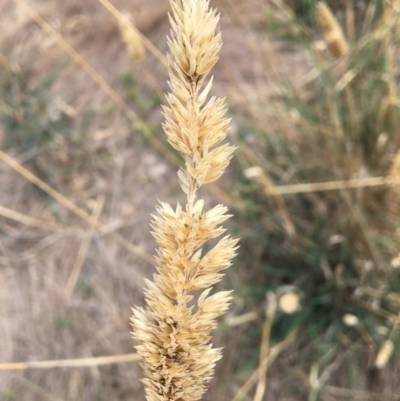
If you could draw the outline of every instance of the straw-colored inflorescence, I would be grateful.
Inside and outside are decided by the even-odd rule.
[[[169,204],[161,203],[153,220],[153,234],[159,246],[157,258],[157,271],[152,282],[148,281],[145,296],[147,309],[134,308],[132,320],[134,337],[139,344],[136,348],[143,360],[142,365],[146,376],[143,380],[148,401],[162,401],[169,400],[190,401],[200,399],[213,374],[216,361],[221,357],[220,349],[214,349],[210,343],[210,333],[216,326],[216,319],[227,309],[230,299],[230,292],[219,292],[210,296],[211,286],[220,281],[222,276],[221,271],[229,267],[235,254],[237,241],[226,235],[203,257],[201,249],[205,242],[224,233],[225,229],[219,225],[229,217],[226,207],[219,205],[208,211],[203,210],[204,200],[196,200],[196,193],[199,187],[220,178],[231,158],[235,147],[220,143],[226,137],[229,122],[225,115],[226,108],[223,99],[213,97],[207,101],[212,79],[201,89],[207,76],[217,60],[221,45],[221,37],[217,30],[219,15],[209,8],[209,0],[171,0],[173,16],[169,18],[172,28],[168,42],[170,50],[169,57],[170,92],[167,97],[169,105],[164,108],[165,121],[164,129],[172,146],[183,154],[186,162],[178,173],[180,185],[188,197],[185,209],[178,205],[174,210]],[[193,291],[202,290],[195,307]]]
[[[122,39],[126,45],[130,55],[134,61],[142,61],[145,57],[145,52],[141,37],[140,36],[138,31],[134,29],[131,21],[129,15],[122,15],[119,19],[119,26],[120,32]]]
[[[342,30],[338,22],[325,2],[321,2],[317,4],[316,11],[316,17],[319,24],[324,35],[325,40],[328,48],[332,55],[338,58],[344,55],[348,52],[349,46],[345,38]]]

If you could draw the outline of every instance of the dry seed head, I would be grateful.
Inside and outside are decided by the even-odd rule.
[[[287,314],[292,314],[296,312],[300,309],[301,304],[300,303],[300,298],[298,294],[294,292],[288,292],[280,297],[279,300],[279,307],[281,311]]]
[[[254,166],[252,167],[246,168],[243,173],[246,178],[251,179],[255,179],[259,178],[263,176],[263,173],[262,169],[258,166]]]
[[[330,9],[325,2],[321,2],[317,4],[316,11],[316,17],[319,24],[324,35],[325,40],[330,51],[333,56],[338,58],[344,55],[348,52],[349,46],[345,38],[342,30],[338,22],[333,14]]]
[[[400,268],[400,253],[399,255],[392,259],[390,263],[392,267],[396,269],[396,268]]]
[[[222,174],[230,160],[234,147],[219,143],[226,138],[229,120],[225,116],[225,100],[213,97],[207,101],[207,96],[211,88],[212,79],[202,88],[208,74],[218,58],[221,42],[217,28],[219,17],[215,10],[209,10],[209,0],[171,0],[172,12],[170,19],[172,28],[168,42],[170,50],[169,59],[170,92],[167,97],[168,105],[164,107],[165,122],[164,129],[172,146],[184,155],[186,163],[177,173],[183,191],[187,194],[187,205],[183,209],[179,203],[175,209],[166,203],[160,203],[152,223],[153,234],[159,246],[156,259],[158,272],[148,284],[145,293],[146,309],[134,308],[132,320],[133,336],[139,344],[136,348],[142,359],[142,364],[146,378],[144,380],[147,401],[195,401],[201,398],[207,383],[213,376],[215,363],[221,356],[220,350],[212,348],[210,332],[217,326],[216,320],[227,308],[230,301],[230,292],[219,292],[210,296],[211,286],[222,280],[222,271],[229,267],[237,249],[237,240],[225,236],[206,254],[202,256],[202,246],[209,240],[220,236],[226,231],[221,225],[229,216],[226,207],[219,205],[205,212],[203,200],[195,201],[196,191],[202,184],[214,181]],[[197,302],[191,292],[202,290]],[[197,304],[196,312],[190,304]]]
[[[355,315],[351,314],[345,314],[342,318],[342,320],[346,326],[351,327],[357,326],[359,324],[359,320]]]
[[[227,136],[229,120],[225,116],[226,108],[224,99],[213,97],[207,101],[207,96],[212,86],[212,77],[202,89],[207,76],[217,60],[221,45],[221,38],[220,33],[216,33],[219,17],[215,10],[208,10],[208,1],[202,0],[171,0],[174,18],[170,18],[172,28],[170,37],[168,41],[170,49],[169,60],[170,87],[171,91],[167,97],[169,106],[164,107],[165,118],[164,129],[171,145],[185,155],[186,163],[185,168],[179,172],[179,178],[183,191],[193,197],[193,192],[202,185],[216,180],[222,175],[232,156],[235,147],[227,145],[217,145]]]
[[[119,26],[120,32],[122,39],[126,45],[131,56],[135,61],[142,61],[145,57],[145,52],[141,38],[137,30],[134,29],[130,18],[128,15],[125,15],[119,19]]]
[[[375,366],[379,369],[381,369],[385,367],[390,359],[393,353],[394,349],[394,345],[392,341],[388,340],[383,343],[377,355],[375,362]]]

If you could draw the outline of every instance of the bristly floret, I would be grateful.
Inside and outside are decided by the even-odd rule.
[[[210,296],[211,286],[220,281],[223,276],[221,272],[229,267],[237,249],[237,240],[225,236],[206,254],[202,257],[202,246],[210,239],[219,237],[226,231],[221,225],[229,216],[226,207],[219,205],[208,211],[203,211],[204,200],[195,201],[196,191],[201,185],[218,179],[229,163],[234,147],[225,144],[217,145],[227,137],[229,120],[225,116],[226,109],[224,99],[211,98],[207,101],[213,78],[201,92],[201,87],[211,69],[217,61],[221,45],[221,37],[217,30],[219,17],[215,10],[209,10],[209,2],[205,0],[171,0],[173,15],[170,19],[172,28],[168,41],[170,49],[169,62],[170,85],[171,93],[167,96],[169,107],[164,107],[165,121],[164,128],[171,145],[183,154],[186,160],[185,167],[178,171],[180,185],[188,197],[185,211],[179,204],[175,210],[166,203],[161,203],[152,224],[153,234],[159,246],[156,259],[158,272],[152,281],[146,281],[147,287],[145,293],[146,309],[134,308],[132,318],[133,336],[139,344],[136,348],[143,359],[142,364],[146,378],[144,380],[147,401],[195,401],[200,399],[213,375],[216,361],[221,358],[221,350],[212,348],[210,332],[217,326],[216,319],[228,308],[231,292],[219,292]],[[189,303],[195,299],[191,293],[197,290],[204,290],[198,299],[196,312]]]
[[[221,47],[221,34],[216,32],[219,20],[219,16],[215,10],[209,10],[209,2],[200,0],[182,1],[171,1],[174,17],[170,17],[171,25],[171,36],[168,40],[170,51],[169,59],[170,71],[170,84],[171,93],[167,96],[169,107],[164,107],[165,122],[163,126],[169,141],[172,146],[186,156],[186,169],[182,170],[179,177],[182,188],[187,194],[204,184],[214,181],[220,177],[231,159],[234,147],[226,145],[211,149],[227,137],[229,119],[225,118],[226,109],[224,99],[211,98],[206,104],[208,94],[211,88],[212,82],[212,77],[207,86],[201,91],[202,84],[218,59],[218,55]]]

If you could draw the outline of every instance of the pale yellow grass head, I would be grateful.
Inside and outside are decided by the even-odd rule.
[[[144,60],[145,56],[145,52],[141,37],[138,31],[134,27],[132,20],[130,16],[125,13],[119,20],[119,26],[120,32],[122,39],[126,45],[129,53],[134,61],[140,61]]]
[[[321,2],[317,4],[316,11],[316,17],[319,24],[323,33],[327,46],[332,55],[337,58],[341,57],[347,53],[349,49],[349,46],[345,38],[342,30],[337,20],[325,2]]]
[[[143,368],[146,376],[143,380],[148,401],[194,401],[200,399],[206,388],[207,382],[212,378],[216,361],[221,358],[221,350],[212,348],[210,332],[217,326],[216,318],[227,309],[230,299],[230,292],[225,291],[210,295],[213,286],[223,278],[221,272],[229,267],[235,254],[237,241],[226,236],[219,241],[216,246],[203,256],[202,247],[208,240],[219,237],[226,231],[220,224],[230,217],[225,206],[219,205],[205,212],[203,200],[196,200],[196,194],[199,187],[220,177],[229,163],[234,147],[219,143],[227,136],[229,120],[225,116],[226,107],[223,99],[213,97],[207,101],[207,96],[211,88],[212,79],[202,88],[207,76],[217,60],[221,44],[221,35],[217,31],[219,17],[215,10],[210,10],[208,0],[171,0],[173,14],[170,18],[172,29],[168,42],[170,50],[169,60],[170,92],[167,97],[168,105],[164,107],[165,120],[164,129],[172,146],[183,154],[186,164],[178,172],[180,185],[187,196],[187,206],[172,208],[168,203],[161,203],[152,224],[153,234],[159,246],[157,253],[157,272],[153,281],[148,281],[145,295],[147,309],[134,308],[132,321],[134,329],[133,335],[139,344],[136,348],[143,359]],[[196,302],[192,292],[203,290]],[[197,304],[197,311],[193,310],[192,302]]]

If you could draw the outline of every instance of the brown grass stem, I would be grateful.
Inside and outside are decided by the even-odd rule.
[[[290,213],[289,213],[284,200],[281,194],[276,190],[277,186],[273,182],[269,175],[266,175],[264,171],[260,178],[264,188],[264,191],[267,196],[271,195],[275,201],[275,207],[278,211],[281,217],[283,226],[285,230],[289,237],[289,238],[294,239],[296,236],[296,230],[294,225],[290,217]]]
[[[347,189],[367,188],[367,187],[400,185],[400,177],[386,176],[382,176],[378,177],[371,177],[343,180],[314,183],[309,183],[275,186],[273,190],[264,189],[267,196],[290,195],[302,193],[308,193],[330,191],[335,191]]]
[[[65,290],[65,294],[67,299],[71,297],[79,278],[82,269],[93,235],[95,227],[93,225],[89,225],[89,227],[82,241],[68,280]],[[99,218],[104,205],[104,197],[103,197],[97,201],[94,207],[92,216],[97,222]]]
[[[265,392],[267,377],[268,362],[269,350],[270,344],[269,344],[272,325],[276,310],[277,305],[275,295],[271,293],[272,294],[267,294],[267,302],[265,322],[263,328],[260,351],[259,367],[258,372],[258,382],[255,395],[254,397],[254,401],[262,401]]]
[[[346,32],[348,40],[350,43],[354,43],[356,37],[355,34],[355,21],[354,4],[352,0],[345,0],[346,25]]]
[[[238,326],[258,319],[258,314],[255,312],[249,312],[241,315],[235,316],[228,316],[225,320],[225,324],[226,324],[231,327]]]
[[[350,389],[338,387],[336,386],[328,385],[324,387],[324,391],[326,391],[332,394],[337,397],[344,397],[356,400],[357,399],[364,401],[368,400],[383,401],[393,401],[400,400],[400,394],[392,393],[376,393],[370,392],[354,389]]]
[[[71,229],[59,227],[57,224],[51,222],[47,222],[40,219],[34,218],[31,217],[8,208],[0,205],[0,215],[6,218],[11,220],[16,221],[25,225],[34,227],[50,231],[60,232],[64,232],[70,234],[75,234],[82,235],[82,233],[75,229]]]
[[[97,366],[115,364],[138,361],[142,358],[136,353],[127,354],[112,356],[105,356],[89,358],[70,359],[60,360],[37,361],[33,361],[14,363],[0,363],[0,371],[22,370],[33,369],[65,368],[78,367],[93,367]]]
[[[267,367],[271,366],[279,354],[286,349],[296,340],[298,332],[299,331],[295,330],[285,339],[279,343],[270,348],[267,357]],[[238,391],[231,401],[240,401],[244,399],[258,381],[259,375],[259,368],[257,368],[249,377],[243,385]]]

